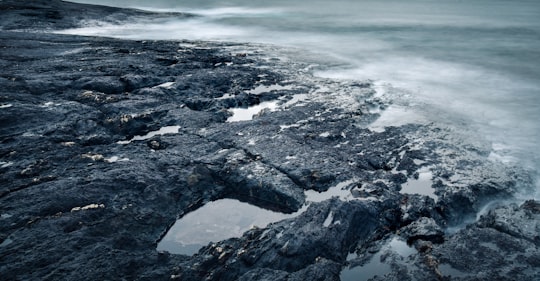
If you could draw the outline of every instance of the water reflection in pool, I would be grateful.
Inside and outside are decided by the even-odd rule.
[[[241,237],[243,233],[254,226],[261,227],[266,227],[269,223],[279,221],[297,215],[296,213],[292,214],[287,214],[271,211],[233,199],[221,199],[206,204],[200,208],[187,214],[176,222],[166,235],[159,243],[157,249],[159,251],[165,251],[176,254],[192,255],[211,241],[215,242],[234,237]]]

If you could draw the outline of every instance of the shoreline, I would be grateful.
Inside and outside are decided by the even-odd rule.
[[[1,1],[0,55],[2,71],[0,78],[0,172],[0,280],[52,280],[95,279],[118,280],[338,280],[349,265],[365,265],[395,238],[406,242],[414,251],[406,257],[391,249],[385,262],[392,270],[371,280],[451,280],[457,276],[465,280],[491,280],[495,278],[538,279],[540,202],[530,200],[522,204],[501,204],[454,233],[445,233],[446,227],[458,225],[476,216],[489,201],[512,197],[520,184],[533,185],[525,172],[488,161],[489,152],[483,147],[457,142],[451,129],[428,125],[409,124],[372,131],[366,127],[380,115],[371,109],[385,110],[387,101],[375,98],[372,84],[365,81],[338,81],[313,77],[302,63],[282,59],[250,44],[179,41],[142,41],[52,34],[41,31],[78,25],[84,9],[88,18],[120,20],[135,16],[153,16],[147,12],[56,1],[36,1],[26,5],[15,1]],[[210,242],[191,257],[156,251],[156,245],[178,219],[216,199],[233,198],[261,208],[291,213],[305,205],[306,191],[324,192],[343,183],[350,192],[348,199],[328,198],[312,204],[298,216],[246,231],[242,237]],[[232,109],[258,105],[269,100],[278,103],[276,110],[259,113],[247,122],[226,122]],[[427,168],[431,174],[431,185],[436,198],[403,192],[403,185],[419,179]],[[154,133],[167,128],[168,133]]]

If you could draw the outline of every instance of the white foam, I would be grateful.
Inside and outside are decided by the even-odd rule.
[[[281,13],[281,9],[273,8],[274,9],[268,8],[250,8],[237,6],[235,7],[226,7],[207,9],[186,9],[187,12],[196,14],[201,15],[215,17],[232,17],[230,16],[239,17],[259,17],[264,15],[268,15],[272,14]]]
[[[170,40],[174,38],[179,39],[226,41],[236,40],[245,37],[247,32],[245,28],[215,24],[199,18],[180,19],[174,18],[142,22],[129,22],[121,25],[117,25],[104,22],[87,22],[81,27],[56,31],[53,33],[63,34],[112,37],[125,39]]]
[[[513,156],[509,155],[505,155],[494,152],[490,152],[488,159],[495,162],[499,162],[505,164],[509,164],[518,163],[519,161],[519,159]]]
[[[505,164],[514,164],[519,162],[518,158],[512,155],[512,150],[516,148],[512,146],[504,143],[503,143],[496,142],[492,143],[492,150],[489,155],[488,159],[495,162],[499,162]]]
[[[3,109],[13,107],[13,105],[11,104],[1,104],[0,107],[0,109]]]
[[[184,7],[176,5],[179,4],[175,2],[174,6],[166,5],[169,7],[163,8],[155,6],[141,5],[130,5],[130,7],[142,10],[154,12],[165,13],[169,13],[173,12],[193,14],[201,16],[216,18],[241,17],[261,17],[261,16],[278,14],[283,12],[283,10],[278,8],[257,8],[242,6],[233,6],[210,8],[196,8],[184,6]]]

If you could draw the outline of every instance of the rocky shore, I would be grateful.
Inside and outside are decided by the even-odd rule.
[[[412,124],[373,129],[372,124],[393,101],[377,95],[370,81],[337,81],[311,76],[312,64],[297,61],[277,47],[248,44],[181,41],[133,41],[57,34],[53,31],[80,26],[92,21],[105,21],[118,24],[137,18],[166,16],[191,17],[187,14],[156,14],[142,11],[41,0],[37,1],[0,1],[0,280],[341,280],[354,276],[362,280],[540,280],[540,201],[512,201],[515,192],[534,188],[528,172],[489,160],[490,145],[439,124]],[[157,245],[176,220],[208,203],[223,198],[233,198],[266,209],[290,214],[304,208],[297,216],[246,231],[241,237],[211,242],[192,256],[156,251]],[[233,110],[267,103],[273,105],[245,121],[232,122]],[[413,185],[428,173],[431,196],[404,192],[405,185]],[[305,192],[320,191],[325,200],[308,203]],[[361,270],[379,264],[373,274]],[[344,196],[330,196],[337,187]]]

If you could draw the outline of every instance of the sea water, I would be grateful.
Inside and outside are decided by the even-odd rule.
[[[198,16],[189,18],[174,16],[152,20],[131,21],[121,25],[99,24],[95,23],[78,29],[63,31],[69,33],[136,39],[191,39],[267,43],[304,49],[306,54],[315,54],[326,62],[334,61],[333,67],[322,65],[315,75],[338,79],[370,79],[381,85],[390,85],[396,97],[416,106],[411,110],[401,110],[400,114],[407,113],[421,116],[425,120],[449,124],[478,134],[493,144],[492,160],[504,162],[511,165],[517,164],[534,171],[540,171],[540,1],[526,0],[439,0],[326,0],[276,0],[272,1],[248,0],[211,1],[207,0],[156,0],[152,1],[132,0],[82,0],[74,1],[159,11],[189,12]]]

